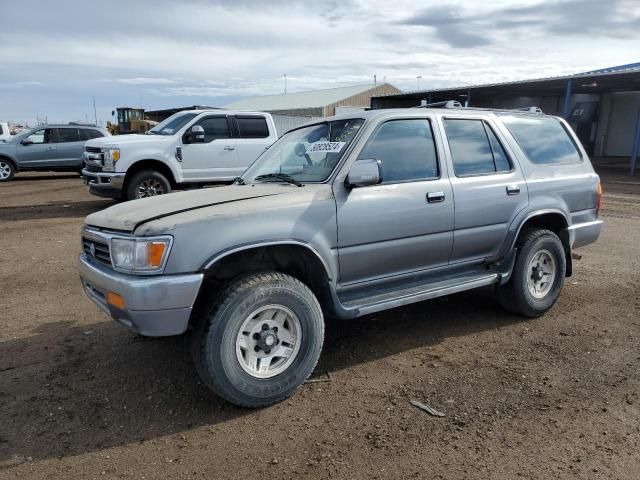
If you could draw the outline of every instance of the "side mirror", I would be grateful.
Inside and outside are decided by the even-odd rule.
[[[33,144],[33,141],[28,138],[22,139],[20,143],[23,145],[29,145]]]
[[[195,125],[190,128],[188,132],[189,142],[192,143],[199,143],[204,142],[205,138],[205,133],[203,127],[199,125]]]
[[[376,185],[382,182],[381,162],[376,159],[363,159],[354,162],[346,178],[345,183],[347,187],[352,188]]]

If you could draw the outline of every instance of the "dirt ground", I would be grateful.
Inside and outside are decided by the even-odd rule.
[[[82,293],[74,263],[80,248],[79,235],[84,216],[111,204],[90,196],[76,175],[19,174],[13,182],[0,185],[0,478],[165,478],[510,479],[521,478],[640,479],[640,179],[613,172],[605,178],[604,231],[599,242],[578,251],[582,256],[557,305],[541,319],[527,320],[499,311],[489,289],[468,292],[349,322],[329,322],[324,352],[315,376],[332,380],[304,385],[288,402],[256,411],[235,408],[215,396],[199,382],[183,338],[143,339],[106,318]],[[409,404],[415,398],[447,414],[442,418],[432,417]]]

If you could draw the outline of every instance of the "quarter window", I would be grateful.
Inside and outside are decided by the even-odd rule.
[[[364,148],[359,155],[359,159],[376,159],[382,161],[382,169],[383,183],[388,183],[429,179],[438,177],[439,173],[436,149],[430,122],[424,119],[390,120],[381,126]]]
[[[576,146],[563,126],[557,119],[550,117],[540,117],[526,116],[504,115],[502,120],[531,162],[537,164],[571,164],[581,162],[581,156]]]
[[[269,137],[269,131],[265,117],[236,117],[238,123],[240,138],[264,138]]]
[[[217,139],[230,138],[230,133],[227,118],[225,117],[210,117],[202,119],[195,124],[202,126],[204,130],[205,137],[204,141],[207,143]]]
[[[451,152],[455,172],[456,176],[468,176],[488,174],[509,171],[511,167],[506,153],[491,128],[481,120],[455,119],[445,119],[444,122]]]

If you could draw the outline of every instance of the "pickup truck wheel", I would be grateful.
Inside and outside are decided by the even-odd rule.
[[[306,285],[291,276],[275,272],[249,275],[233,283],[219,296],[219,300],[211,307],[204,309],[193,334],[193,355],[197,370],[205,384],[224,399],[239,406],[253,408],[267,406],[286,399],[306,380],[315,367],[321,352],[324,335],[324,321],[321,308],[316,298]]]
[[[564,281],[566,269],[566,260],[564,248],[559,238],[554,232],[544,229],[530,229],[522,233],[517,245],[518,250],[515,265],[511,278],[508,283],[498,288],[498,298],[502,306],[508,311],[529,317],[539,317],[553,306],[559,297]]]
[[[15,169],[13,165],[10,161],[4,159],[0,159],[0,182],[6,182],[11,180],[15,174]]]
[[[159,172],[151,170],[142,170],[142,171],[135,173],[127,183],[127,187],[126,192],[128,200],[143,198],[169,193],[171,190],[171,185],[167,178]]]

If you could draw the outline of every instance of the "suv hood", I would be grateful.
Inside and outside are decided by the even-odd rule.
[[[134,134],[128,134],[126,135],[121,135],[101,137],[87,141],[86,145],[94,147],[117,147],[123,145],[142,143],[148,143],[168,141],[172,141],[173,136],[154,135]]]
[[[132,232],[141,224],[171,215],[196,209],[225,204],[256,198],[293,193],[297,191],[299,187],[277,184],[264,184],[260,185],[235,185],[175,193],[125,202],[88,216],[85,221],[86,225],[112,230]]]

